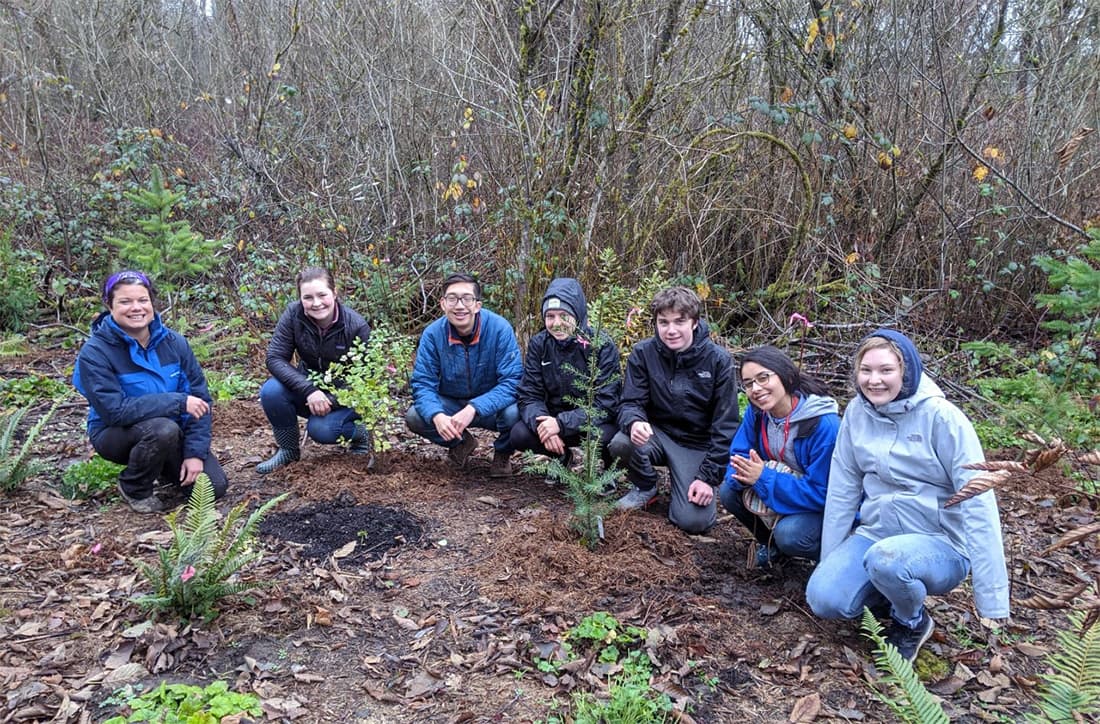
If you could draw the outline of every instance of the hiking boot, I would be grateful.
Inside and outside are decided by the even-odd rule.
[[[488,475],[492,478],[509,477],[513,475],[513,470],[511,462],[511,453],[496,451],[495,450]]]
[[[934,621],[926,610],[922,610],[922,618],[915,629],[911,629],[894,620],[886,632],[885,640],[896,647],[901,656],[912,664],[916,659],[921,646],[929,639],[934,630]]]
[[[352,454],[369,456],[366,465],[367,470],[373,470],[375,463],[375,458],[373,454],[373,446],[371,436],[369,431],[363,424],[356,424],[354,433],[351,439],[347,450]]]
[[[122,498],[134,512],[145,514],[163,512],[166,508],[165,504],[159,498],[152,494],[144,498],[135,498],[129,495],[124,491],[120,482],[117,486],[118,492]]]
[[[464,431],[461,439],[458,444],[448,449],[447,457],[451,464],[460,469],[464,469],[469,458],[478,445],[477,441],[469,432]]]
[[[643,509],[647,507],[657,498],[657,491],[656,487],[646,490],[633,486],[630,491],[620,498],[615,505],[615,510],[626,510]]]
[[[754,568],[765,570],[771,569],[775,565],[779,564],[786,560],[788,556],[780,551],[774,544],[767,545],[756,543],[754,558]]]

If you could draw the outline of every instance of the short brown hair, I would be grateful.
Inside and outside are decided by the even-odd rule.
[[[317,280],[322,280],[328,285],[331,290],[335,291],[336,288],[333,276],[329,270],[322,267],[311,266],[304,268],[298,272],[295,279],[296,287],[300,292],[301,286],[305,283]]]
[[[695,321],[700,320],[702,309],[702,302],[696,293],[689,288],[680,286],[667,288],[660,291],[655,295],[650,305],[651,318],[655,321],[659,313],[673,310]]]

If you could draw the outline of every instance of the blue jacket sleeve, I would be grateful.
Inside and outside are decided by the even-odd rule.
[[[187,381],[188,389],[186,393],[202,399],[211,405],[211,412],[197,419],[184,412],[183,418],[183,458],[197,458],[205,460],[210,453],[210,447],[212,439],[212,426],[213,406],[204,375],[188,343],[180,336],[173,341],[176,345],[182,371]]]
[[[824,511],[832,456],[839,427],[839,417],[833,413],[820,417],[817,427],[807,439],[796,441],[795,451],[806,474],[801,476],[786,472],[779,472],[767,466],[753,487],[758,496],[773,510],[780,514],[817,513]]]
[[[433,322],[425,330],[420,339],[410,382],[414,405],[420,417],[429,425],[434,416],[445,411],[438,393],[441,376],[441,353],[440,346],[443,342],[437,336],[438,322]]]
[[[497,317],[491,331],[490,347],[487,352],[492,354],[495,362],[497,384],[486,392],[471,399],[470,403],[481,415],[491,415],[501,411],[516,403],[518,386],[523,373],[523,363],[514,330],[503,318]]]

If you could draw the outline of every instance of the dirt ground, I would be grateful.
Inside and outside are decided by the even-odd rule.
[[[568,714],[572,691],[606,692],[606,673],[587,660],[559,677],[538,671],[534,660],[583,617],[601,609],[652,632],[645,648],[655,665],[654,687],[673,698],[675,720],[684,722],[893,721],[865,681],[873,674],[866,642],[855,623],[818,620],[806,609],[803,591],[811,564],[794,562],[772,572],[747,569],[748,535],[728,515],[706,536],[685,536],[667,521],[664,508],[609,517],[606,542],[593,553],[580,546],[567,526],[569,504],[562,490],[531,474],[490,480],[487,435],[466,472],[449,469],[441,450],[401,435],[377,470],[368,471],[363,457],[308,443],[300,462],[262,478],[252,468],[272,450],[272,436],[256,401],[216,404],[214,448],[230,475],[231,487],[219,510],[291,492],[262,528],[263,562],[247,575],[277,584],[226,606],[210,624],[158,620],[151,626],[130,598],[145,591],[132,559],[152,560],[168,529],[162,517],[132,514],[116,497],[70,503],[56,492],[65,465],[88,456],[81,402],[64,405],[41,439],[50,470],[0,501],[0,722],[100,722],[115,711],[101,702],[124,683],[229,681],[232,687],[259,695],[268,720],[314,722],[533,722]],[[930,601],[938,629],[928,647],[944,670],[931,684],[955,721],[1015,720],[1032,705],[1035,684],[1065,614],[1014,607],[1013,623],[999,636],[980,625],[966,587]],[[1073,485],[1057,466],[1039,475],[1023,477],[1000,493],[1014,599],[1056,592],[1098,573],[1097,536],[1044,555],[1040,553],[1067,531],[1093,521],[1095,500],[1072,494]]]

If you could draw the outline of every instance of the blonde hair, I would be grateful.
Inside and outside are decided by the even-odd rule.
[[[870,351],[876,349],[889,349],[897,358],[901,375],[904,380],[905,372],[905,363],[903,355],[900,348],[893,341],[881,336],[872,336],[865,339],[858,348],[854,358],[853,375],[858,374],[858,369],[865,354]]]

